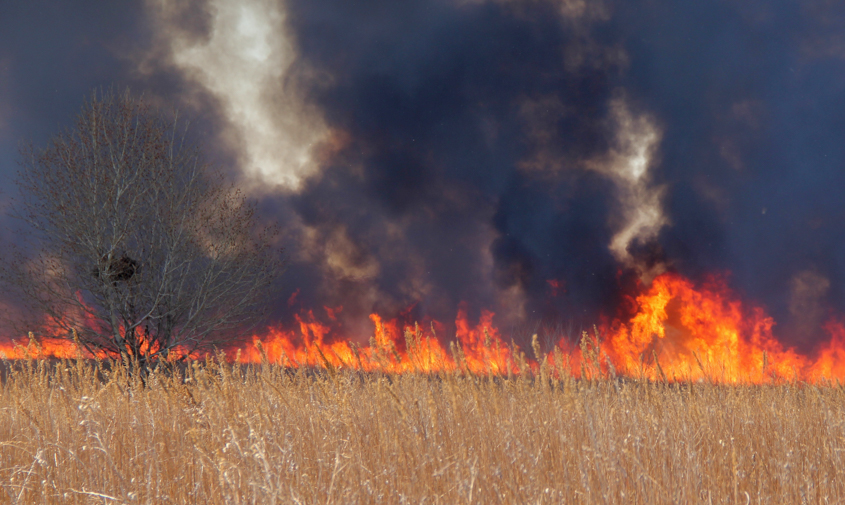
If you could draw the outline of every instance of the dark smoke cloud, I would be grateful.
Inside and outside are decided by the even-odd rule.
[[[236,112],[237,83],[216,78],[230,60],[214,61],[211,74],[179,58],[181,48],[199,46],[212,39],[221,8],[201,0],[177,9],[164,0],[137,5],[25,3],[0,5],[0,169],[7,181],[19,137],[41,141],[77,112],[82,97],[94,86],[131,83],[164,102],[188,107],[211,144],[209,154],[235,173],[251,174],[256,160],[273,160],[276,131],[283,147],[304,138],[316,139],[308,167],[281,173],[279,187],[263,183],[261,212],[281,223],[290,264],[276,317],[288,321],[299,307],[342,306],[348,326],[369,328],[365,315],[374,310],[395,314],[413,304],[412,316],[449,320],[461,300],[476,314],[484,307],[496,310],[503,326],[544,321],[589,325],[602,313],[612,315],[631,285],[668,267],[698,280],[715,271],[731,271],[730,283],[742,296],[766,307],[779,323],[775,330],[785,341],[807,347],[821,337],[820,325],[832,314],[845,313],[845,70],[845,6],[835,1],[599,2],[557,1],[376,1],[298,0],[246,3],[285,16],[265,69],[247,74],[261,85],[247,104],[268,113],[268,130],[258,130]],[[627,229],[631,240],[613,251],[610,244]],[[301,290],[292,308],[284,302],[297,289]],[[627,226],[651,214],[642,227]],[[297,125],[311,133],[297,137]]]
[[[13,162],[18,141],[24,138],[42,142],[79,111],[80,100],[94,87],[125,79],[132,71],[131,65],[120,58],[118,54],[122,48],[142,36],[134,22],[142,13],[142,5],[129,6],[123,3],[81,2],[65,3],[38,0],[31,2],[1,2],[0,11],[0,94],[3,128],[0,132],[2,144],[2,174],[6,181],[14,170]]]
[[[347,134],[348,140],[320,177],[308,183],[293,204],[306,223],[326,234],[340,226],[361,250],[356,253],[373,259],[381,267],[375,279],[380,297],[401,306],[419,301],[437,317],[447,317],[463,299],[476,308],[491,307],[513,317],[538,318],[548,314],[548,279],[561,279],[567,295],[555,302],[569,318],[613,306],[618,265],[609,253],[608,206],[613,198],[612,186],[603,177],[584,171],[578,164],[607,150],[613,133],[606,123],[609,101],[621,70],[621,62],[597,50],[598,56],[577,54],[584,62],[565,64],[584,42],[584,30],[568,30],[555,3],[538,3],[518,11],[506,4],[457,5],[453,2],[362,2],[352,6],[339,1],[291,2],[288,15],[303,59],[333,77],[330,86],[313,85],[311,98],[322,106],[328,125]],[[528,161],[541,163],[540,154],[557,163],[556,170],[548,173],[523,167]],[[422,293],[402,289],[419,274],[427,287]],[[610,34],[589,41],[613,49],[614,37]],[[329,294],[339,294],[339,301],[353,299],[330,284]]]
[[[767,307],[781,325],[775,331],[793,343],[806,344],[820,337],[817,325],[811,332],[790,309],[802,295],[793,288],[809,271],[831,283],[828,291],[816,301],[827,311],[842,312],[845,307],[843,276],[845,272],[845,205],[841,197],[845,183],[845,54],[842,50],[845,6],[839,2],[724,2],[690,5],[672,11],[670,23],[663,5],[618,5],[616,17],[633,21],[621,24],[631,64],[625,86],[665,123],[661,172],[672,188],[666,206],[674,225],[663,230],[660,241],[677,267],[691,276],[716,269],[731,270],[734,286]]]
[[[17,152],[22,141],[42,145],[53,135],[71,125],[84,100],[96,89],[114,88],[123,89],[128,87],[159,106],[171,108],[190,108],[198,120],[194,129],[207,134],[204,119],[216,120],[212,106],[201,91],[188,90],[181,77],[155,51],[147,8],[142,2],[105,2],[89,1],[69,2],[35,0],[24,2],[0,2],[0,174],[2,178],[0,189],[7,195],[15,191],[11,182],[17,168]],[[191,15],[193,31],[199,32],[197,16]]]

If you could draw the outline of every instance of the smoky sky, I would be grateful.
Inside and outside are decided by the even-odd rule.
[[[529,0],[495,1],[385,1],[291,0],[278,4],[290,57],[284,72],[267,72],[257,99],[271,116],[297,119],[283,96],[294,92],[320,126],[311,168],[294,185],[255,191],[263,220],[279,222],[289,263],[273,316],[284,322],[303,309],[342,306],[346,326],[369,325],[366,315],[375,310],[390,316],[411,307],[412,318],[450,320],[462,301],[474,317],[484,308],[496,311],[504,325],[550,322],[584,326],[622,311],[624,297],[655,265],[700,280],[719,272],[742,298],[765,308],[778,322],[774,332],[791,345],[811,346],[826,319],[845,312],[845,8],[835,1],[595,2]],[[92,87],[128,85],[161,103],[190,111],[211,159],[235,178],[243,181],[250,137],[232,129],[237,109],[215,92],[213,74],[200,78],[161,44],[178,28],[193,40],[211,39],[222,1],[194,2],[163,29],[156,22],[157,2],[103,6],[94,2],[4,2],[0,8],[0,169],[4,199],[11,193],[19,140],[43,141],[69,122]],[[608,245],[648,204],[662,215],[631,240],[623,256]],[[643,162],[634,153],[650,139]]]
[[[609,186],[599,177],[533,176],[518,169],[520,161],[529,158],[534,147],[525,133],[529,120],[523,110],[529,102],[557,97],[570,109],[560,121],[559,151],[578,160],[606,148],[606,127],[601,123],[617,69],[603,66],[568,71],[561,66],[565,49],[577,41],[577,35],[564,31],[553,5],[540,5],[518,16],[500,4],[466,8],[444,3],[430,5],[365,3],[349,8],[330,3],[306,2],[291,6],[291,16],[302,54],[311,64],[332,73],[335,85],[314,90],[312,98],[323,106],[328,121],[352,137],[323,174],[292,201],[308,224],[342,222],[356,242],[374,250],[389,274],[379,279],[380,288],[390,294],[393,282],[409,272],[407,253],[424,258],[424,281],[433,285],[428,302],[454,307],[460,300],[474,301],[481,307],[495,303],[491,290],[518,288],[534,296],[530,310],[538,310],[547,295],[547,279],[565,279],[573,307],[592,309],[611,302],[616,267],[606,248],[610,235],[605,226]],[[384,220],[403,222],[404,250],[382,252],[381,243],[391,243]],[[487,252],[477,250],[479,232],[491,235]],[[492,270],[479,269],[482,252],[491,255]],[[396,294],[399,303],[414,302]],[[349,167],[361,167],[351,178]]]

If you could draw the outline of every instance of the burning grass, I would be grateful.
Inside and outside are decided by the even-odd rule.
[[[744,302],[731,291],[724,276],[711,276],[697,284],[677,274],[665,273],[654,279],[650,286],[640,285],[637,293],[628,296],[617,318],[605,318],[589,332],[582,332],[579,346],[571,334],[552,328],[537,328],[546,346],[537,346],[537,333],[527,350],[535,359],[527,358],[514,340],[505,338],[494,322],[495,312],[481,309],[477,324],[468,317],[466,304],[460,303],[454,321],[454,338],[444,342],[447,325],[430,318],[422,325],[407,320],[413,306],[390,320],[372,312],[373,334],[350,334],[337,316],[343,307],[323,307],[327,319],[323,320],[313,310],[305,309],[294,315],[296,324],[292,327],[277,323],[243,341],[232,342],[230,350],[240,364],[255,364],[268,361],[290,367],[349,369],[388,374],[415,373],[467,373],[509,376],[528,365],[536,372],[585,378],[601,375],[632,377],[654,381],[691,382],[702,380],[724,384],[762,384],[787,381],[824,382],[845,378],[845,317],[833,313],[819,330],[814,349],[800,351],[783,343],[774,333],[775,321],[763,308]],[[0,356],[21,359],[31,356],[73,359],[81,355],[75,329],[72,338],[45,338],[36,342],[31,332],[27,345],[0,341]],[[202,359],[207,351],[190,351],[177,345],[168,352],[168,359]],[[91,358],[107,358],[107,352],[90,348],[80,356]],[[141,345],[140,354],[152,358],[159,348]],[[127,347],[128,355],[136,355],[140,350]],[[41,334],[53,335],[48,324]],[[544,358],[540,350],[551,351]]]
[[[798,383],[728,386],[705,382],[683,384],[607,378],[578,380],[527,368],[509,378],[458,372],[390,374],[304,368],[293,370],[273,365],[233,365],[211,359],[166,373],[154,371],[144,386],[123,367],[84,360],[54,362],[34,360],[8,363],[0,394],[0,503],[728,503],[833,503],[845,499],[845,392],[840,386]]]

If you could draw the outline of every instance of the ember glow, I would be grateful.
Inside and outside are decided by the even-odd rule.
[[[776,336],[776,323],[762,308],[740,301],[722,276],[712,276],[700,285],[673,273],[663,273],[630,298],[629,315],[609,320],[578,337],[554,335],[552,349],[541,349],[535,336],[533,349],[521,349],[496,327],[494,312],[483,310],[478,321],[469,320],[465,303],[457,309],[454,337],[445,335],[446,325],[432,319],[422,324],[408,321],[406,315],[390,319],[375,313],[369,316],[373,329],[370,335],[345,335],[336,320],[343,307],[324,307],[320,313],[309,309],[295,316],[296,326],[291,328],[273,327],[253,335],[247,345],[225,351],[228,359],[244,364],[270,363],[292,368],[305,367],[334,370],[344,369],[391,373],[466,373],[488,376],[507,376],[546,368],[553,377],[567,376],[578,378],[618,376],[668,382],[704,381],[729,384],[804,381],[813,383],[845,379],[845,323],[834,317],[823,326],[830,338],[808,356],[782,345]],[[90,353],[80,351],[72,341],[56,339],[35,340],[0,345],[0,350],[7,359],[42,357],[62,359],[91,358]]]

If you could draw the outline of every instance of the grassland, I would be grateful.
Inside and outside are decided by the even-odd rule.
[[[788,383],[762,386],[721,386],[707,383],[670,384],[631,380],[562,380],[530,374],[498,379],[459,373],[390,375],[337,371],[286,370],[272,365],[234,366],[212,361],[193,363],[177,372],[153,373],[144,385],[120,366],[107,367],[85,360],[56,363],[35,360],[8,365],[0,394],[0,503],[298,503],[307,504],[378,503],[591,503],[839,503],[845,499],[845,390],[839,387]]]

